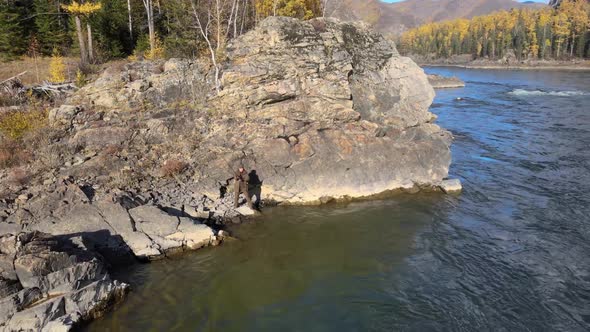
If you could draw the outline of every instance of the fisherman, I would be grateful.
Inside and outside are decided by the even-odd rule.
[[[234,204],[235,208],[238,208],[239,204],[239,196],[241,192],[245,197],[250,208],[253,209],[253,205],[249,193],[249,183],[250,179],[248,173],[243,166],[240,166],[238,170],[234,173],[234,191],[235,195]]]

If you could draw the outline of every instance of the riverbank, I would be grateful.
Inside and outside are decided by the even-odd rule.
[[[470,69],[497,70],[535,70],[558,71],[590,71],[590,64],[586,65],[573,65],[575,64],[563,65],[510,65],[488,64],[475,64],[471,63],[461,64],[451,64],[429,63],[418,63],[422,67],[450,67]]]
[[[583,59],[561,60],[518,60],[513,57],[508,57],[496,60],[484,59],[475,59],[469,54],[464,55],[457,55],[446,58],[434,58],[426,56],[412,55],[408,56],[422,67],[451,67],[471,69],[484,69],[507,70],[556,70],[579,71],[590,71],[590,60]]]

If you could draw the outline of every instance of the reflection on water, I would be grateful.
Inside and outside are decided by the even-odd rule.
[[[166,261],[136,266],[118,277],[131,282],[134,288],[128,300],[116,311],[88,326],[91,331],[275,331],[508,330],[553,330],[578,331],[590,329],[590,95],[590,73],[487,71],[435,68],[428,71],[446,75],[457,75],[467,82],[467,88],[439,91],[432,111],[440,116],[438,122],[455,133],[451,174],[462,179],[466,191],[458,197],[434,194],[404,195],[389,200],[314,208],[278,208],[265,210],[262,220],[236,227],[233,232],[240,240]]]

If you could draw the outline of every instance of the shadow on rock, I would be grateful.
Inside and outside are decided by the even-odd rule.
[[[250,181],[249,182],[249,187],[248,189],[250,197],[254,197],[255,195],[256,199],[253,202],[254,207],[258,209],[260,208],[260,206],[262,199],[261,195],[263,182],[262,181],[255,170],[251,170],[249,174]]]

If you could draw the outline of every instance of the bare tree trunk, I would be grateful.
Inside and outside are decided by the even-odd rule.
[[[92,30],[91,26],[89,22],[87,22],[87,27],[88,47],[88,58],[90,62],[93,62],[94,60],[93,43]]]
[[[244,28],[245,23],[247,16],[248,0],[244,0],[244,8],[243,12],[241,25],[240,30],[240,35],[243,34]]]
[[[220,73],[219,66],[216,59],[216,52],[212,44],[211,40],[209,36],[209,27],[211,23],[211,12],[210,8],[207,8],[207,21],[205,25],[201,22],[194,2],[195,1],[191,0],[191,5],[196,22],[200,32],[207,44],[209,49],[212,63],[215,69],[215,87],[217,92],[221,91],[220,90],[219,73]],[[219,47],[219,40],[217,43],[217,47]]]
[[[80,17],[78,15],[74,16],[76,28],[79,44],[81,60],[81,64],[83,65],[88,63],[87,54],[84,37],[83,35]]]
[[[156,46],[155,35],[154,23],[153,14],[153,0],[143,0],[143,3],[146,10],[147,18],[150,47],[150,50],[153,52]]]
[[[220,3],[220,0],[215,0],[216,8],[216,18],[217,32],[217,36],[216,49],[218,50],[221,48],[222,44],[222,18],[221,20],[222,11]]]
[[[128,14],[128,20],[129,30],[131,41],[133,38],[133,30],[132,19],[132,15],[131,0],[127,0]]]
[[[323,5],[322,12],[322,16],[325,17],[326,17],[326,13],[328,4],[328,0],[324,0]]]
[[[234,13],[236,5],[236,1],[238,0],[233,0],[231,9],[228,20],[227,25],[226,31],[225,33],[226,39],[229,39],[229,36],[231,32],[231,27],[234,17]]]
[[[237,34],[237,24],[239,17],[239,0],[236,0],[236,13],[234,19],[233,26],[234,24],[233,38],[236,38]]]
[[[573,58],[574,48],[575,44],[575,40],[576,36],[574,32],[572,35],[572,39],[570,51],[570,57]]]

